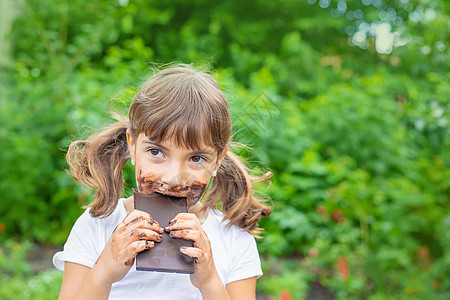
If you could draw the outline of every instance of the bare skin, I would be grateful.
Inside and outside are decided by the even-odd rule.
[[[127,216],[118,226],[112,235],[96,264],[102,265],[108,272],[108,280],[111,284],[122,279],[126,275],[133,264],[135,256],[142,251],[153,247],[155,242],[160,242],[163,229],[156,221],[154,221],[148,213],[137,210],[132,210]]]
[[[215,281],[219,280],[212,256],[211,244],[197,217],[193,214],[185,213],[180,213],[173,219],[165,229],[168,232],[170,232],[170,236],[174,238],[179,238],[194,241],[194,247],[183,247],[179,250],[188,256],[196,258],[195,263],[195,272],[191,276],[191,281],[194,286],[200,289],[205,286],[213,286]]]
[[[155,242],[161,242],[161,235],[164,229],[156,222],[151,217],[148,213],[137,210],[132,210],[118,226],[107,243],[104,249],[92,269],[78,264],[67,262],[65,264],[65,270],[59,299],[107,299],[113,283],[121,280],[128,272],[133,264],[135,256],[143,250],[152,248]]]
[[[181,247],[181,252],[196,259],[195,266],[195,271],[190,277],[192,284],[200,290],[204,299],[255,299],[256,277],[246,279],[230,283],[225,287],[219,278],[213,259],[210,241],[201,225],[207,217],[208,212],[199,214],[202,205],[199,201],[189,209],[189,213],[178,214],[167,228],[162,228],[147,213],[134,209],[133,198],[131,197],[123,202],[128,215],[117,227],[110,238],[95,265],[91,268],[74,263],[66,262],[62,286],[59,299],[107,299],[109,295],[112,284],[124,278],[133,264],[135,257],[139,252],[153,247],[155,242],[161,241],[160,234],[165,230],[170,233],[172,237],[190,240],[194,241],[194,247]],[[155,180],[163,182],[169,186],[187,186],[196,181],[202,184],[207,183],[211,177],[211,173],[219,167],[226,152],[219,156],[211,149],[206,147],[200,152],[178,147],[169,141],[157,145],[148,140],[142,133],[134,141],[127,132],[128,143],[131,157],[136,161],[136,179],[140,174],[148,174],[150,169],[156,175]]]

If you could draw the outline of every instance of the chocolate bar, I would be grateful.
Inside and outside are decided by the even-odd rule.
[[[194,259],[180,252],[179,248],[183,246],[192,247],[194,242],[188,240],[171,238],[167,232],[163,232],[162,242],[156,242],[153,248],[143,251],[136,256],[136,269],[143,271],[157,271],[162,272],[191,274],[195,271],[194,264]],[[134,203],[135,209],[146,211],[163,227],[168,226],[170,221],[179,213],[188,211],[186,198],[169,196],[157,193],[143,194],[133,188]]]

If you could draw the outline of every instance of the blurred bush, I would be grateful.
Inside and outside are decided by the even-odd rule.
[[[57,299],[61,285],[63,273],[58,270],[49,270],[42,272],[37,275],[33,274],[31,267],[27,261],[27,254],[33,247],[29,241],[18,242],[12,239],[8,239],[0,248],[0,297],[5,300],[28,299]]]
[[[68,2],[53,0],[4,1],[14,8],[12,28],[8,35],[0,37],[10,46],[1,60],[0,89],[0,191],[0,239],[3,249],[11,237],[55,244],[64,242],[83,205],[92,200],[92,193],[76,184],[65,172],[64,152],[72,140],[87,137],[92,130],[110,122],[107,113],[111,108],[124,112],[136,88],[147,76],[149,62],[164,63],[174,61],[193,62],[214,67],[214,73],[230,101],[234,120],[235,139],[252,147],[251,151],[241,151],[250,163],[270,168],[274,174],[269,193],[273,200],[274,213],[260,224],[267,229],[259,247],[264,257],[265,276],[258,282],[258,289],[270,295],[299,299],[307,297],[312,283],[322,285],[340,299],[382,299],[400,297],[435,299],[448,297],[450,292],[450,235],[449,193],[450,189],[449,102],[448,4],[443,0],[425,1],[256,1],[215,3],[206,1],[139,1],[117,0]],[[381,54],[375,30],[379,24],[389,24],[397,43],[390,53]],[[126,166],[125,178],[130,186],[134,183],[131,168]],[[59,276],[49,272],[35,280],[52,281]],[[23,276],[10,274],[7,280]],[[364,42],[354,38],[364,34]]]

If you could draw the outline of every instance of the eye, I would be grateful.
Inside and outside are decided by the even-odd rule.
[[[201,156],[195,155],[197,156],[192,156],[189,160],[195,163],[199,163],[206,162],[206,159]]]
[[[163,156],[163,152],[160,150],[156,148],[150,148],[148,151],[152,156],[157,157],[161,157]]]

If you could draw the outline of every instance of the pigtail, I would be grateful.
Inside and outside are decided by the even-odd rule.
[[[257,223],[262,217],[266,217],[271,214],[272,208],[266,204],[267,200],[256,194],[252,187],[254,183],[262,182],[268,180],[273,174],[269,172],[259,177],[249,175],[247,168],[240,160],[238,156],[228,151],[221,165],[218,170],[214,183],[204,204],[207,207],[214,208],[221,202],[222,210],[224,214],[224,219],[230,221],[229,225],[236,225],[251,233],[257,238],[262,229],[257,227]]]
[[[96,191],[94,202],[90,206],[90,214],[94,217],[105,217],[113,212],[122,193],[123,184],[122,169],[129,157],[126,135],[126,131],[129,127],[128,120],[118,116],[118,122],[106,128],[99,133],[90,137],[86,140],[75,141],[70,144],[66,157],[70,170],[69,174],[83,185]]]

